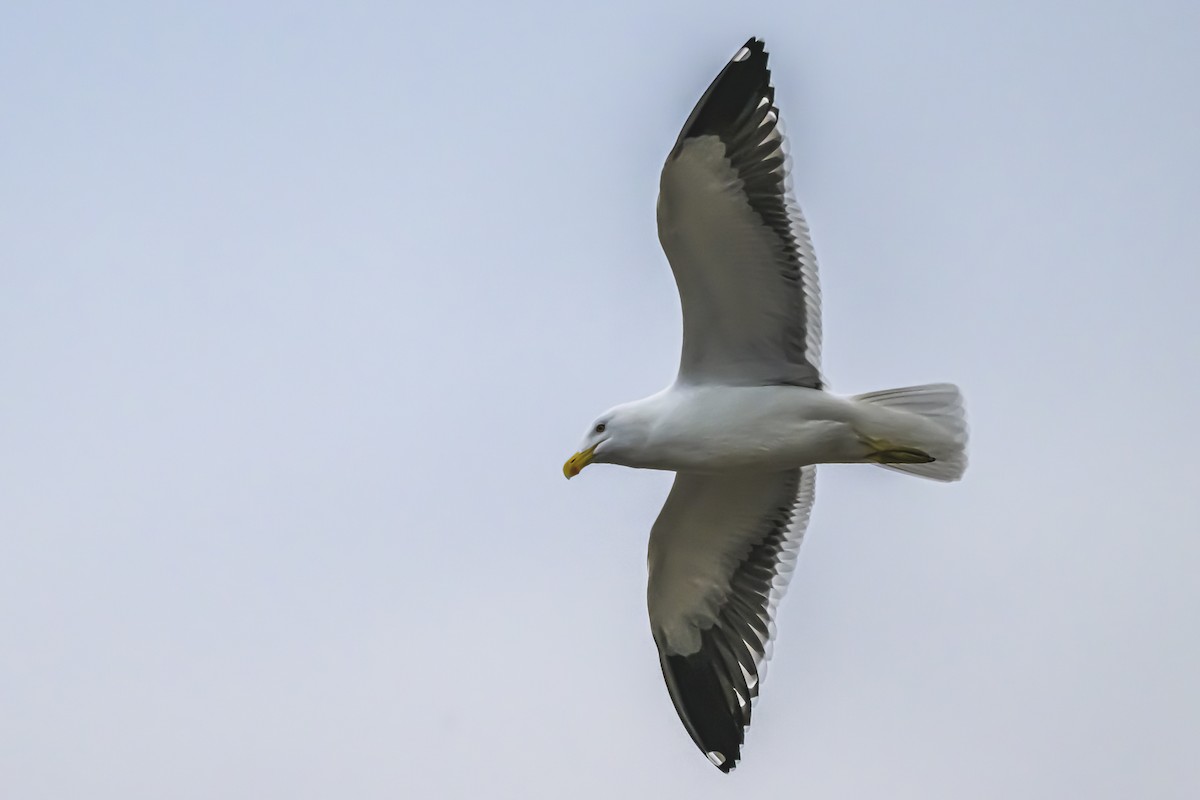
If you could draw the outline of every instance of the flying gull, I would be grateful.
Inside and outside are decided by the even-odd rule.
[[[684,727],[701,751],[724,773],[736,766],[770,648],[776,607],[786,587],[812,509],[816,463],[872,463],[938,481],[957,481],[965,470],[967,433],[960,392],[951,384],[932,384],[844,397],[827,392],[820,370],[821,328],[817,264],[805,222],[791,194],[787,160],[763,42],[752,38],[734,55],[700,99],[687,120],[662,169],[657,210],[659,238],[675,277],[683,311],[683,344],[678,376],[668,388],[650,397],[613,408],[594,420],[577,452],[563,466],[569,479],[593,462],[676,472],[673,487],[649,535],[647,596],[650,621],[668,691]]]

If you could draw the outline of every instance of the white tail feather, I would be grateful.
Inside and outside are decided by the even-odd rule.
[[[913,464],[881,464],[887,468],[940,481],[955,481],[961,478],[967,466],[966,450],[968,434],[961,392],[955,385],[942,383],[899,388],[858,395],[853,399],[880,409],[887,409],[885,413],[872,415],[870,436],[877,436],[895,446],[921,450],[934,458],[933,462]]]

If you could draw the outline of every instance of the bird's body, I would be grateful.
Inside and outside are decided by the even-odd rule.
[[[862,460],[868,450],[854,437],[852,420],[857,416],[853,402],[820,390],[790,386],[744,387],[676,384],[663,392],[624,407],[634,415],[647,419],[645,440],[616,456],[624,466],[685,472],[716,473],[747,471],[771,471],[825,462]]]
[[[739,50],[706,91],[687,120],[663,167],[657,211],[659,238],[675,276],[683,312],[683,340],[678,377],[670,387],[650,397],[610,409],[593,423],[578,451],[562,468],[569,479],[592,462],[676,472],[675,483],[650,533],[647,596],[651,627],[672,702],[695,745],[725,773],[736,765],[767,658],[777,604],[786,587],[813,503],[816,463],[872,463],[940,481],[958,480],[965,470],[967,433],[959,391],[951,384],[930,384],[842,398],[827,391],[820,367],[821,322],[816,260],[803,217],[790,192],[787,165],[763,42],[753,38]]]
[[[869,441],[936,441],[942,429],[920,416],[815,389],[784,385],[740,387],[715,384],[676,384],[663,391],[639,401],[618,407],[631,424],[641,424],[643,433],[631,446],[599,454],[593,461],[638,468],[700,473],[769,472],[815,464],[866,462],[877,449]]]

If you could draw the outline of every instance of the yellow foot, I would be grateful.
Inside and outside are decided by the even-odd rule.
[[[868,461],[881,464],[921,464],[934,462],[935,458],[920,449],[896,446],[883,440],[863,436],[863,440],[874,452],[867,456]]]

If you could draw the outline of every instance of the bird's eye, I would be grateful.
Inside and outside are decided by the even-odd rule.
[[[605,423],[600,423],[595,426],[594,433],[603,433],[606,429]]]

